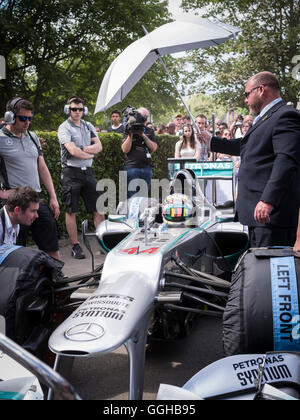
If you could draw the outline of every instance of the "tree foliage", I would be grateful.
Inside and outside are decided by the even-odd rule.
[[[300,77],[295,77],[295,59],[300,50],[300,5],[299,0],[258,0],[251,2],[244,0],[183,0],[182,4],[185,10],[194,10],[204,17],[210,17],[214,16],[227,23],[240,27],[242,31],[236,41],[232,40],[216,47],[191,53],[191,61],[195,66],[194,73],[190,77],[190,81],[196,83],[195,74],[199,77],[209,74],[213,77],[203,81],[202,91],[218,91],[218,100],[222,103],[230,102],[243,106],[243,96],[244,84],[251,75],[264,70],[270,71],[276,74],[280,81],[282,88],[282,95],[284,99],[296,102],[300,86]]]
[[[0,32],[1,38],[0,55],[4,56],[7,66],[7,78],[0,81],[0,111],[4,111],[6,102],[12,97],[17,96],[24,97],[32,101],[35,107],[35,128],[56,129],[59,122],[63,120],[62,110],[66,100],[70,96],[76,94],[82,97],[90,108],[94,107],[101,82],[108,67],[115,57],[132,42],[143,35],[142,23],[150,31],[169,20],[166,0],[109,0],[6,0],[0,2]],[[141,103],[146,97],[146,103],[158,109],[164,101],[171,103],[176,101],[164,74],[159,68],[154,71],[150,71],[134,90],[129,99]]]
[[[210,95],[206,95],[202,93],[193,95],[187,103],[191,112],[195,117],[199,114],[203,114],[210,120],[212,119],[212,115],[215,114],[215,118],[218,118],[227,122],[228,112],[231,106],[219,104],[218,103],[217,99],[215,94]],[[236,114],[247,114],[248,112],[246,107],[242,108],[236,106],[234,110]]]

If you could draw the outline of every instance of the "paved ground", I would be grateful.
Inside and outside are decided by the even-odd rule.
[[[173,341],[153,341],[148,344],[146,355],[144,394],[143,400],[155,400],[160,383],[166,383],[181,386],[202,368],[223,357],[222,348],[222,325],[220,319],[201,317],[195,325],[191,335],[184,339]],[[99,357],[87,358],[76,358],[69,380],[84,399],[93,400],[128,400],[128,360],[126,348],[123,346],[113,352]],[[86,248],[82,246],[87,258],[83,260],[76,260],[71,257],[71,247],[68,241],[62,241],[60,248],[61,258],[65,262],[64,273],[70,276],[91,271],[91,258]],[[95,238],[90,237],[90,241],[95,257],[95,264],[100,264],[105,260],[105,256],[100,253],[99,247]]]
[[[155,400],[160,384],[164,383],[178,386],[182,386],[197,372],[209,364],[223,357],[221,335],[221,320],[201,316],[190,335],[186,339],[167,341],[153,341],[148,344],[146,355],[144,389],[143,400]],[[128,359],[126,350],[123,346],[112,353],[92,358],[79,358],[75,359],[72,373],[69,379],[81,397],[86,400],[128,400]]]
[[[70,277],[71,276],[84,273],[91,271],[91,257],[88,251],[83,244],[81,238],[79,238],[83,250],[87,258],[80,260],[78,260],[71,257],[71,245],[68,240],[60,240],[60,253],[61,259],[64,263],[63,272]],[[100,248],[95,237],[89,237],[90,244],[94,254],[94,258],[95,266],[100,264],[104,262],[105,255],[100,252]]]

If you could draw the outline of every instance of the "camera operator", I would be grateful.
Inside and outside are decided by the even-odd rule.
[[[127,172],[127,196],[128,200],[136,191],[129,191],[128,187],[131,181],[135,179],[142,179],[146,182],[149,190],[152,177],[152,168],[151,153],[156,151],[157,147],[157,144],[154,131],[151,127],[146,126],[149,116],[149,111],[145,108],[136,109],[128,106],[123,112],[126,119],[125,130],[122,146],[122,150],[125,155],[123,170]]]

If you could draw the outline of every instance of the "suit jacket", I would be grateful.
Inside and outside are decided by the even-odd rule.
[[[300,181],[299,177],[300,151],[300,114],[294,109],[286,105],[284,101],[280,101],[271,108],[256,124],[251,127],[243,138],[229,140],[212,137],[211,142],[211,150],[217,152],[233,155],[241,156],[241,163],[238,176],[238,193],[236,205],[236,219],[246,226],[264,226],[254,221],[254,211],[258,202],[262,201],[272,204],[274,208],[270,215],[270,225],[276,225],[282,227],[296,227],[298,220],[299,201],[298,186]]]

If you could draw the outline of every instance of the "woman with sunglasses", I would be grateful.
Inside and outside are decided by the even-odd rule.
[[[175,148],[175,158],[194,158],[199,159],[200,155],[200,151],[201,151],[199,142],[195,139],[195,136],[193,128],[190,124],[185,124],[183,127],[183,135],[181,139],[176,143]]]

